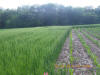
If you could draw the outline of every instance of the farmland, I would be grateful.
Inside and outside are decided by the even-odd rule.
[[[99,25],[98,27],[87,26],[89,27],[81,26],[74,27],[68,26],[46,26],[48,27],[43,27],[25,28],[7,29],[1,29],[0,32],[0,75],[43,75],[44,72],[48,72],[49,75],[91,75],[100,75],[100,52],[100,29]],[[71,68],[65,67],[57,67],[59,65],[65,65],[63,66],[69,65],[73,65],[74,67],[69,67]],[[76,66],[78,66],[78,68],[74,68]],[[85,65],[85,67],[81,67],[84,65]],[[55,69],[55,65],[56,63],[56,68]]]
[[[77,26],[79,27],[75,26],[77,27],[73,27],[73,29],[71,30],[69,38],[68,37],[62,49],[62,51],[59,56],[57,60],[57,65],[60,65],[62,63],[63,65],[70,64],[70,69],[67,65],[67,67],[68,70],[64,70],[66,69],[66,67],[60,67],[60,70],[58,67],[57,70],[58,74],[56,75],[100,75],[100,71],[99,73],[100,69],[100,42],[99,38],[100,34],[99,36],[100,27],[84,26]],[[82,66],[85,65],[85,67]]]
[[[56,60],[64,42],[69,33],[70,29],[70,27],[62,27],[58,26],[60,27],[41,27],[31,28],[13,29],[4,29],[0,30],[0,75],[41,75],[45,72],[53,72],[54,68],[54,64]]]

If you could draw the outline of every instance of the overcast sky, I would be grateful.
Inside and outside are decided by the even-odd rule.
[[[91,6],[96,7],[100,5],[100,0],[0,0],[0,7],[7,8],[17,8],[18,6],[27,5],[39,4],[42,5],[40,4],[52,3],[61,4],[67,6],[80,7]]]

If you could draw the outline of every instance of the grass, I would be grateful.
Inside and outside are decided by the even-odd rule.
[[[70,65],[73,65],[74,60],[73,53],[73,47],[72,40],[73,42],[72,37],[72,31],[70,34]],[[73,75],[73,71],[75,71],[71,68],[69,68],[69,71],[70,75]]]
[[[72,31],[70,34],[70,63],[73,64],[74,58],[72,52],[73,54],[73,50],[72,39]]]
[[[43,27],[29,28],[11,29],[4,29],[0,30],[0,74],[3,75],[43,75],[44,72],[48,72],[49,74],[50,75],[54,75],[54,65],[62,47],[64,43],[67,36],[68,36],[71,29],[71,27],[63,26],[54,26],[50,27]]]

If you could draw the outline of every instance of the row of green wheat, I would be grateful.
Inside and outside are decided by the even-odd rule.
[[[0,30],[0,75],[43,75],[44,72],[48,72],[49,74],[50,75],[54,75],[54,65],[62,47],[66,38],[69,34],[70,30],[70,27],[66,27],[57,26],[59,27],[54,26],[52,27],[41,27],[31,28],[13,29],[4,29]]]

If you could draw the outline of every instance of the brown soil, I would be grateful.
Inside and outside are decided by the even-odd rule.
[[[84,35],[82,34],[84,33],[79,32],[88,45],[89,47],[90,45],[91,50],[98,58],[97,59],[99,60],[97,60],[99,63],[100,65],[100,48],[96,46],[98,45],[95,44]],[[96,38],[95,37],[95,39],[96,39]]]
[[[69,53],[70,55],[69,50],[69,38],[67,38],[62,49],[60,54],[57,60],[56,61],[57,66],[58,65],[62,65],[66,66],[66,65],[70,64],[69,57],[70,56]],[[59,69],[63,69],[60,67],[58,67],[58,69],[57,67],[55,71],[58,72]],[[68,75],[69,74],[67,71],[67,74]],[[67,70],[67,68],[65,69]],[[60,75],[60,74],[59,73],[59,75]]]
[[[85,50],[85,49],[82,45],[77,35],[73,29],[72,31],[72,35],[73,39],[72,37],[73,41],[72,39],[73,43],[73,54],[72,54],[75,60],[74,61],[72,65],[74,66],[78,66],[89,65],[92,67],[90,68],[85,67],[73,68],[74,70],[74,74],[72,75],[94,75],[92,74],[96,72],[92,70],[93,66],[93,62],[92,61],[89,57]],[[57,65],[66,65],[70,64],[70,57],[69,59],[70,56],[69,49],[70,51],[69,46],[69,38],[67,38],[65,43],[59,56],[56,62]],[[66,74],[69,75],[69,73]],[[56,71],[58,70],[57,68]]]
[[[65,43],[59,56],[57,60],[56,64],[60,65],[61,64],[69,64],[70,63],[69,60],[69,38],[67,38]]]
[[[75,61],[74,60],[74,65],[81,65],[79,66],[84,65],[89,65],[92,67],[90,68],[84,67],[78,68],[73,69],[75,70],[74,73],[74,75],[92,75],[92,72],[89,70],[91,70],[93,66],[93,62],[92,61],[89,57],[81,43],[79,39],[74,30],[72,31],[73,43],[73,54]]]

